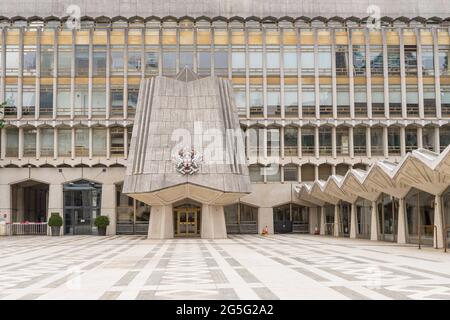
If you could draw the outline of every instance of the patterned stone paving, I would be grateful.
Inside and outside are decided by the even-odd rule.
[[[390,243],[304,235],[289,234],[264,237],[256,235],[236,235],[223,240],[187,239],[161,240],[150,240],[140,236],[122,236],[102,237],[90,236],[40,237],[0,237],[0,299],[243,299],[450,299],[450,254],[429,248],[419,250],[413,246],[400,246]]]

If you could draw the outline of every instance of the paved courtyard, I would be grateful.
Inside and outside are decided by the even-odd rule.
[[[420,250],[412,246],[400,246],[388,243],[361,240],[339,239],[306,235],[276,235],[267,237],[247,235],[233,236],[226,240],[182,239],[157,241],[138,236],[123,236],[103,237],[91,236],[41,237],[0,237],[0,299],[450,299],[450,253],[427,248]]]

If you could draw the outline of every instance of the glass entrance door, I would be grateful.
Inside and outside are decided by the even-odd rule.
[[[191,206],[186,206],[184,207],[178,207],[174,209],[174,219],[175,227],[174,225],[175,231],[175,236],[183,237],[200,236],[200,208]]]

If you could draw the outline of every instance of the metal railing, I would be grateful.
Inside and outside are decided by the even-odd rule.
[[[297,156],[298,154],[298,150],[297,146],[293,147],[294,146],[285,146],[284,151],[284,155],[287,156]]]
[[[6,234],[9,235],[47,235],[47,222],[14,222],[12,223],[8,223],[6,226]]]

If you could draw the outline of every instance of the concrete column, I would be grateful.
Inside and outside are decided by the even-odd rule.
[[[50,184],[49,186],[48,209],[47,220],[49,219],[52,213],[58,213],[63,219],[64,221],[63,208],[63,185],[61,184]],[[62,227],[60,231],[60,235],[64,235],[64,228]],[[49,226],[48,228],[47,235],[51,235],[51,232]]]
[[[320,221],[321,225],[320,226],[320,235],[325,235],[326,233],[326,227],[325,222],[326,224],[325,207],[323,206],[321,206],[319,210],[320,210],[320,217],[321,215]]]
[[[335,237],[339,237],[339,231],[340,215],[340,211],[339,204],[337,204],[335,205],[334,220],[334,235]]]
[[[258,210],[258,233],[261,234],[263,229],[267,226],[268,228],[269,234],[273,234],[274,233],[273,212],[273,208],[269,207],[269,208],[260,207]]]
[[[210,239],[226,239],[227,237],[224,210],[223,206],[217,205],[211,205],[203,204],[202,208],[201,217],[201,238]]]
[[[24,132],[23,127],[20,127],[18,131],[18,158],[19,160],[23,158],[24,150]]]
[[[399,244],[406,244],[407,228],[406,224],[405,207],[405,200],[406,199],[403,198],[399,199],[398,218],[397,242]]]
[[[443,248],[444,246],[444,234],[443,215],[442,200],[442,196],[436,194],[435,198],[434,219],[434,224],[436,227],[435,233],[436,231],[437,235],[434,235],[433,239],[433,243],[435,248]]]
[[[314,142],[315,140],[314,147],[314,153],[316,158],[319,158],[320,155],[319,150],[319,127],[317,126],[315,127]]]
[[[337,154],[336,145],[336,127],[333,126],[332,129],[332,157],[335,158],[336,158]]]
[[[309,230],[310,234],[315,234],[316,229],[316,227],[318,231],[320,229],[319,222],[319,209],[315,207],[311,207],[310,209],[309,207]]]
[[[370,158],[371,158],[371,128],[368,126],[366,129],[366,149],[367,157]]]
[[[353,127],[349,127],[349,154],[350,158],[354,159],[354,140],[353,131]]]
[[[383,153],[385,158],[387,158],[389,154],[388,151],[388,129],[387,127],[383,127],[383,134],[382,138],[383,146]]]
[[[151,239],[168,239],[174,237],[173,214],[172,205],[157,205],[151,207],[151,216],[149,225],[148,238]]]
[[[2,195],[0,198],[0,220],[3,220],[7,222],[12,222],[11,198],[11,186],[8,184],[0,184],[0,194]]]
[[[372,201],[371,221],[371,227],[370,236],[370,240],[376,241],[377,239],[378,241],[378,218],[377,207],[377,203],[376,201]]]
[[[400,152],[401,156],[404,156],[406,153],[406,140],[405,142],[406,137],[405,132],[406,128],[403,126],[401,127],[400,128]]]
[[[356,238],[357,230],[357,212],[356,203],[352,203],[351,205],[351,209],[350,226],[350,238]]]
[[[107,235],[116,235],[116,186],[113,184],[102,184],[101,203],[101,215],[109,217],[110,224],[107,228]]]
[[[423,132],[422,127],[417,127],[417,147],[419,148],[423,148]]]

